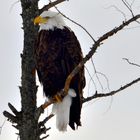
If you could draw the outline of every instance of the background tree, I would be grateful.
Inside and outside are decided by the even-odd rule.
[[[34,17],[40,13],[40,11],[38,8],[38,1],[34,0],[33,1],[25,0],[23,1],[21,0],[22,9],[22,13],[21,15],[23,20],[24,40],[24,45],[23,54],[21,54],[22,62],[22,85],[20,88],[21,97],[21,101],[22,107],[21,112],[18,112],[10,103],[9,106],[10,108],[14,114],[14,115],[11,114],[7,112],[4,112],[4,115],[12,122],[18,124],[15,126],[19,131],[20,139],[22,140],[26,139],[35,140],[39,140],[42,133],[46,132],[47,129],[45,128],[44,123],[42,124],[38,123],[38,119],[42,110],[42,109],[36,107],[36,96],[37,88],[35,80],[34,71],[33,46],[32,48],[37,31],[37,27],[33,26],[33,21]],[[108,39],[108,38],[124,28],[124,27],[140,18],[140,14],[136,16],[132,14],[132,18],[125,21],[119,26],[108,32],[95,41],[93,38],[94,42],[94,43],[92,48],[90,52],[84,59],[81,63],[83,65],[87,60],[91,58],[91,57],[95,52],[97,48],[101,45],[104,40]],[[124,86],[117,90],[106,94],[99,94],[97,91],[93,96],[86,98],[83,102],[99,97],[102,97],[112,95],[126,88],[139,81],[140,80],[138,77],[137,79]],[[77,67],[73,72],[72,74],[74,74],[78,71],[79,67]],[[62,2],[62,0],[60,1],[58,0],[57,3]]]

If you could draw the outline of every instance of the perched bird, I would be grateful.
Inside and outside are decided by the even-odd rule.
[[[56,122],[57,128],[61,131],[67,131],[67,127],[68,123],[70,127],[74,130],[75,130],[75,125],[80,126],[81,126],[80,117],[82,104],[81,102],[83,95],[83,89],[85,85],[84,66],[76,76],[72,79],[68,93],[62,100],[62,102],[60,102],[58,97],[57,95],[60,91],[64,89],[65,82],[67,77],[78,64],[82,60],[83,56],[79,42],[73,31],[66,25],[62,17],[59,13],[51,11],[44,11],[42,14],[34,19],[34,24],[38,24],[40,27],[37,37],[36,42],[34,47],[35,53],[36,68],[40,83],[41,83],[43,87],[43,91],[45,95],[48,99],[52,98],[56,98],[57,102],[58,103],[54,103],[53,107],[53,111],[56,115]]]

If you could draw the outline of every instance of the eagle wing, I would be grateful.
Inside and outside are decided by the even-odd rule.
[[[55,95],[58,91],[64,88],[65,81],[67,77],[72,71],[79,63],[82,59],[83,56],[82,53],[80,45],[74,33],[67,28],[62,29],[64,30],[59,29],[49,30],[48,31],[44,30],[40,31],[35,45],[35,49],[36,67],[39,79],[39,80],[43,85],[44,91],[46,95],[47,96],[51,96]],[[76,85],[79,89],[78,88],[80,94],[82,93],[82,89],[83,89],[85,85],[84,69],[83,67],[80,71],[73,79],[70,86],[72,88]],[[77,83],[78,85],[75,84]]]

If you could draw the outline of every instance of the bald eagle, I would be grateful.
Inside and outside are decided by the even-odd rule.
[[[40,27],[37,37],[34,49],[35,50],[35,54],[36,68],[40,83],[41,83],[43,87],[43,91],[46,97],[49,99],[53,97],[62,90],[64,89],[65,82],[67,77],[78,64],[82,60],[83,56],[79,42],[73,31],[68,27],[66,25],[62,17],[59,13],[51,11],[44,11],[42,14],[34,19],[34,24],[38,24]],[[60,102],[54,103],[53,107],[53,111],[56,115],[56,124],[57,128],[61,131],[67,131],[67,127],[68,123],[70,127],[74,130],[75,130],[75,125],[80,126],[81,126],[80,116],[81,112],[82,103],[81,102],[83,95],[83,89],[85,85],[84,68],[84,66],[80,71],[72,80],[70,85],[70,89],[68,91],[68,95],[64,97],[64,99]]]

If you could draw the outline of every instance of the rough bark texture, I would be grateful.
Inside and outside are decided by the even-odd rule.
[[[22,120],[20,122],[19,131],[20,139],[23,140],[39,140],[39,136],[38,134],[39,130],[38,125],[38,121],[39,120],[35,119],[36,105],[36,95],[37,89],[34,72],[35,68],[35,64],[33,56],[33,48],[36,32],[37,34],[37,26],[36,28],[33,24],[33,20],[36,15],[38,15],[38,0],[21,0],[22,12],[21,16],[22,16],[23,21],[24,41],[24,45],[22,57],[22,71],[21,84],[22,86],[20,87],[21,99],[21,107],[22,105],[21,112],[21,118]]]

